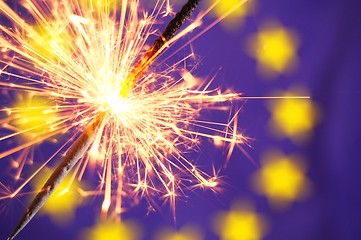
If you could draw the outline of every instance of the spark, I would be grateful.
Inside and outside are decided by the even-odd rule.
[[[201,140],[222,141],[230,145],[227,162],[235,146],[246,142],[247,138],[237,131],[238,112],[232,108],[232,102],[241,100],[241,94],[229,92],[223,93],[218,89],[210,89],[210,83],[199,80],[186,68],[180,65],[193,57],[193,52],[172,66],[164,68],[164,62],[158,62],[153,66],[156,58],[163,53],[177,41],[200,26],[205,15],[221,1],[219,0],[182,30],[177,32],[198,4],[198,0],[189,0],[168,25],[150,48],[147,43],[156,33],[157,20],[166,10],[167,15],[172,12],[168,1],[156,1],[153,12],[140,14],[141,5],[137,0],[106,1],[95,6],[84,0],[39,1],[35,0],[25,0],[23,6],[32,20],[27,19],[0,0],[0,13],[9,21],[11,26],[0,25],[1,73],[2,79],[0,86],[10,98],[15,92],[24,92],[47,99],[52,105],[43,111],[54,113],[52,118],[45,122],[47,131],[0,154],[1,159],[26,150],[36,144],[40,144],[59,134],[72,133],[69,140],[8,197],[12,198],[19,194],[23,189],[45,165],[65,150],[65,156],[28,208],[10,238],[11,239],[27,224],[70,170],[77,164],[81,165],[77,174],[79,180],[85,177],[86,169],[96,169],[99,182],[96,195],[103,195],[102,216],[116,219],[123,212],[124,198],[152,198],[157,196],[170,202],[174,213],[176,197],[183,192],[182,187],[189,185],[210,188],[217,187],[217,177],[204,172],[196,166],[186,153],[198,146]],[[203,119],[203,111],[208,109],[215,111],[226,111],[233,115],[228,122],[214,122]],[[0,120],[5,125],[11,126],[17,121],[15,111],[26,112],[26,110],[7,107],[3,110],[8,114]],[[1,140],[8,140],[42,126],[33,126],[1,136]],[[216,20],[194,37],[192,41],[224,18],[228,13]],[[95,192],[81,191],[85,197]]]

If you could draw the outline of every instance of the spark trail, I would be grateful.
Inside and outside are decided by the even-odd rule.
[[[12,240],[31,220],[41,208],[56,188],[78,161],[82,158],[101,128],[102,123],[106,123],[106,112],[98,115],[94,122],[90,124],[67,152],[65,157],[52,174],[26,210],[9,239]],[[126,97],[128,93],[134,86],[139,79],[142,78],[143,74],[153,61],[164,44],[172,38],[177,30],[181,27],[184,22],[191,14],[198,4],[199,0],[189,0],[182,8],[180,12],[175,17],[168,25],[163,33],[155,41],[152,47],[147,52],[143,58],[137,63],[123,83],[120,94],[122,97]]]
[[[177,34],[176,33],[198,4],[198,1],[189,0],[148,50],[142,53],[148,38],[154,34],[154,27],[156,20],[167,1],[158,1],[151,15],[144,12],[142,20],[138,17],[139,5],[138,1],[122,0],[118,10],[117,1],[104,1],[104,5],[92,5],[93,1],[79,0],[63,0],[56,3],[49,1],[36,1],[26,0],[24,6],[36,21],[36,26],[22,18],[2,1],[0,1],[0,12],[10,20],[15,27],[9,28],[1,25],[0,46],[3,54],[0,61],[3,65],[1,73],[9,77],[10,81],[1,81],[0,86],[7,91],[20,91],[47,98],[54,106],[43,111],[58,113],[56,118],[43,124],[47,126],[45,133],[39,134],[32,140],[0,154],[3,158],[42,142],[62,132],[72,131],[76,135],[85,130],[68,150],[63,160],[30,205],[11,236],[10,240],[25,226],[42,206],[55,188],[78,161],[82,159],[78,179],[82,179],[88,166],[97,168],[100,179],[99,194],[103,194],[104,198],[102,208],[103,215],[117,216],[122,212],[124,196],[150,198],[157,195],[169,201],[174,209],[175,197],[182,192],[181,186],[196,181],[195,186],[213,188],[217,186],[217,175],[211,176],[201,171],[182,152],[193,148],[201,138],[207,138],[228,143],[232,146],[245,143],[246,138],[237,132],[237,115],[232,116],[230,122],[220,123],[200,119],[202,110],[207,109],[232,112],[229,102],[242,99],[238,93],[222,93],[217,89],[209,89],[210,83],[200,84],[188,70],[179,68],[179,64],[192,58],[192,53],[171,67],[159,71],[149,70],[156,57],[170,45],[199,26],[203,17],[211,8],[198,16],[195,21]],[[8,107],[4,109],[9,114],[2,120],[10,127],[16,120],[16,111],[26,111],[22,109]],[[41,125],[19,130],[0,138],[6,140],[42,127]],[[12,198],[36,175],[34,174],[15,191],[7,198]],[[178,72],[181,76],[180,80],[173,77]]]

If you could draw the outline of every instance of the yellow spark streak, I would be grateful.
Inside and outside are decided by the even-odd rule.
[[[157,1],[156,6],[152,13],[140,15],[139,0],[122,0],[119,9],[108,4],[93,6],[83,0],[65,0],[55,1],[26,0],[23,4],[36,23],[31,23],[9,8],[4,1],[0,0],[0,13],[12,22],[12,28],[1,26],[0,49],[5,49],[6,57],[1,57],[0,63],[7,66],[1,68],[1,78],[8,78],[0,83],[0,88],[8,92],[10,99],[13,91],[20,91],[47,98],[56,117],[47,127],[51,130],[37,139],[32,140],[0,153],[0,159],[29,148],[61,133],[71,132],[74,137],[100,114],[108,113],[109,117],[96,135],[77,172],[78,179],[87,178],[91,169],[95,169],[99,179],[99,189],[88,191],[78,189],[83,196],[103,195],[102,210],[103,217],[119,215],[123,211],[126,197],[135,200],[142,197],[161,197],[170,202],[174,212],[175,198],[183,193],[181,186],[208,188],[214,188],[218,185],[217,176],[211,176],[194,165],[194,161],[185,153],[205,139],[216,140],[231,145],[227,160],[237,144],[242,144],[247,140],[237,130],[237,119],[230,102],[248,98],[236,93],[223,93],[218,89],[209,89],[210,83],[197,80],[182,64],[191,59],[192,53],[167,68],[163,62],[158,63],[157,71],[150,66],[158,55],[164,52],[177,41],[201,25],[203,18],[211,11],[210,7],[159,49],[145,51],[149,38],[156,34],[156,19],[161,17],[162,9],[167,14],[172,12],[168,1]],[[40,126],[33,126],[20,131],[10,127],[11,116],[1,116],[2,127],[8,124],[7,131],[15,131],[0,136],[0,141],[10,140]],[[206,119],[203,110],[225,111],[225,122],[213,122]],[[24,187],[56,154],[51,157],[14,192],[10,196],[17,196]],[[231,13],[231,10],[192,38],[191,42]],[[4,112],[24,112],[24,109],[7,107]],[[227,122],[227,112],[233,113],[232,120]],[[173,49],[170,55],[181,50]],[[65,151],[69,144],[64,144]],[[243,4],[243,0],[235,8]],[[212,7],[220,2],[216,1]]]

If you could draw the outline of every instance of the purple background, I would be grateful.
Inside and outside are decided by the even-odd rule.
[[[322,120],[315,129],[312,140],[305,147],[299,147],[287,141],[274,140],[269,134],[267,124],[270,117],[265,100],[251,100],[247,101],[240,116],[239,125],[247,135],[255,139],[252,143],[252,148],[247,150],[257,164],[250,162],[239,150],[233,154],[228,168],[221,173],[229,186],[219,195],[201,191],[189,192],[189,196],[186,200],[177,202],[177,222],[173,222],[169,209],[147,215],[147,206],[145,202],[131,209],[124,214],[124,219],[133,219],[142,224],[144,239],[152,239],[156,231],[165,226],[179,228],[188,223],[195,223],[206,233],[205,239],[218,239],[211,229],[211,220],[216,212],[228,209],[235,199],[247,199],[251,201],[258,212],[268,217],[270,227],[264,239],[361,239],[361,176],[361,107],[361,0],[304,1],[258,0],[257,7],[253,14],[247,17],[242,28],[231,34],[218,25],[207,32],[193,43],[196,53],[202,60],[200,67],[195,71],[195,75],[204,77],[213,75],[222,66],[215,83],[230,87],[249,96],[268,96],[274,89],[281,88],[285,89],[298,82],[310,90],[312,98],[320,107],[322,114]],[[313,184],[313,193],[307,200],[293,203],[288,210],[280,212],[271,209],[265,197],[256,194],[250,189],[249,178],[259,167],[258,163],[262,152],[269,147],[277,147],[291,153],[296,152],[304,155],[308,166],[307,174]],[[247,54],[244,47],[249,36],[257,32],[261,23],[268,19],[274,19],[280,22],[286,27],[296,31],[300,40],[300,47],[298,51],[300,62],[296,71],[286,76],[281,76],[275,81],[263,81],[256,70],[256,61]],[[16,239],[79,239],[80,230],[91,227],[94,223],[101,203],[97,201],[90,205],[78,208],[74,222],[67,227],[59,227],[51,222],[47,216],[36,217]],[[24,209],[19,201],[14,200],[6,205],[7,210],[0,213],[0,239],[6,239]],[[207,158],[208,149],[202,149],[201,158]],[[1,170],[7,168],[1,162]],[[207,18],[205,25],[213,19]]]

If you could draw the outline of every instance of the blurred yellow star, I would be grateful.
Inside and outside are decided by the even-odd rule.
[[[109,11],[115,10],[121,6],[121,0],[81,0],[81,3],[92,11],[94,12]]]
[[[291,139],[296,142],[302,142],[308,138],[313,128],[317,121],[317,109],[316,107],[309,98],[298,98],[307,96],[306,90],[300,89],[294,89],[279,95],[285,98],[279,99],[270,100],[269,109],[272,115],[270,125],[272,132],[277,136],[283,137],[287,137]]]
[[[11,124],[20,132],[24,133],[18,135],[24,140],[33,140],[43,136],[54,130],[53,127],[54,122],[58,119],[58,115],[56,111],[56,106],[52,106],[46,98],[41,97],[30,94],[24,95],[19,94],[15,103],[14,108],[10,110],[9,114],[11,117]]]
[[[53,221],[60,224],[64,224],[69,223],[74,216],[75,210],[79,203],[80,199],[80,195],[78,191],[80,187],[78,180],[73,178],[75,177],[70,173],[60,184],[54,191],[53,193],[42,208],[40,212],[47,214],[51,217]],[[34,189],[38,190],[42,188],[44,184],[53,171],[52,169],[46,168],[42,170],[42,171],[40,176],[35,180]]]
[[[265,231],[266,223],[264,218],[259,214],[255,212],[249,204],[239,202],[239,203],[234,204],[229,212],[223,212],[218,215],[215,222],[215,229],[221,240],[256,240],[260,239],[265,235]]]
[[[177,231],[172,229],[164,229],[159,233],[158,234],[155,239],[158,240],[200,240],[204,239],[202,233],[199,228],[195,227],[196,226],[186,225],[188,226],[184,226],[181,230]]]
[[[68,36],[66,31],[63,26],[49,21],[47,24],[40,24],[34,27],[33,37],[29,39],[29,43],[34,50],[41,56],[43,57],[38,60],[49,62],[58,62],[62,56],[71,51],[71,47],[69,44]]]
[[[272,206],[281,209],[289,206],[293,201],[303,199],[307,194],[310,186],[309,181],[305,175],[305,171],[301,162],[294,157],[287,157],[278,152],[271,152],[266,155],[263,161],[262,167],[258,172],[254,174],[252,179],[255,189],[258,193],[266,196]]]
[[[250,1],[240,0],[225,0],[221,1],[214,7],[213,12],[214,13],[216,17],[221,18],[227,15],[227,17],[222,20],[221,23],[224,27],[230,30],[239,28],[239,27],[242,23],[244,18],[250,11],[251,7],[251,3]],[[214,0],[208,0],[208,5],[211,6],[214,2]]]
[[[253,36],[249,39],[248,50],[251,56],[257,60],[258,64],[258,69],[262,75],[268,78],[273,78],[277,76],[282,73],[286,73],[293,69],[297,63],[297,54],[298,42],[295,34],[283,27],[277,22],[267,22],[261,26],[259,33]]]
[[[140,233],[139,228],[136,223],[132,222],[116,222],[109,220],[104,221],[99,221],[93,228],[86,230],[83,234],[83,239],[86,240],[135,240],[140,239]]]

